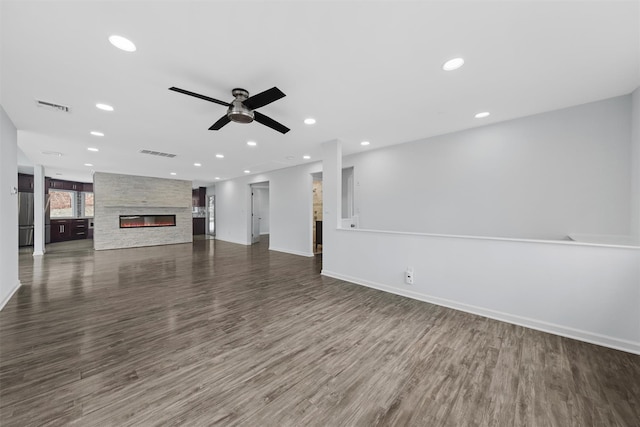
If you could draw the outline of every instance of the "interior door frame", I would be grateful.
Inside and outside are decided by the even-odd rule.
[[[270,188],[270,183],[267,179],[267,181],[261,181],[249,183],[247,203],[248,203],[247,210],[247,240],[248,244],[254,244],[260,242],[260,217],[256,218],[258,226],[258,232],[254,234],[254,190],[261,187],[263,188],[265,187]]]
[[[251,199],[251,213],[250,211],[251,219],[251,244],[259,243],[260,239],[260,221],[259,212],[256,212],[256,190],[252,184],[250,189]]]

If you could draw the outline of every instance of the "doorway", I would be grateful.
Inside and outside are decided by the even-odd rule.
[[[208,217],[207,226],[207,234],[211,236],[215,236],[215,197],[216,196],[212,195],[207,197],[207,219]]]
[[[316,254],[322,253],[322,247],[323,201],[322,173],[312,174],[313,178],[313,185],[312,189],[313,193],[313,206],[312,211],[313,213],[312,224],[313,246],[312,244],[313,253]]]
[[[262,182],[260,183],[255,183],[250,185],[251,189],[251,243],[254,244],[259,242],[261,237],[269,234],[269,229],[270,217],[269,213],[270,209],[269,196],[269,182]]]

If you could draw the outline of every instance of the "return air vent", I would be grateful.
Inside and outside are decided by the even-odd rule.
[[[172,158],[176,157],[176,155],[174,154],[167,153],[151,150],[144,149],[140,150],[140,153],[163,157]]]
[[[51,110],[69,113],[71,112],[71,108],[68,106],[63,105],[50,102],[36,99],[35,101],[37,106],[43,108],[45,108]]]

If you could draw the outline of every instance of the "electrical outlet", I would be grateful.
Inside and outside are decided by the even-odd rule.
[[[412,267],[407,267],[407,269],[405,271],[405,283],[408,284],[412,285],[414,282],[414,272]]]

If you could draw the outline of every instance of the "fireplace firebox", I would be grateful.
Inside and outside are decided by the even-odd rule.
[[[135,228],[158,227],[176,226],[176,215],[119,215],[119,228]]]

